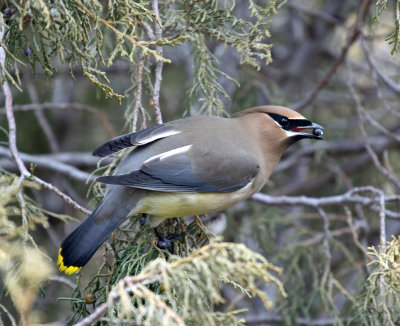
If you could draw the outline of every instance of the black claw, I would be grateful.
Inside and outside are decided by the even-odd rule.
[[[144,226],[147,221],[147,214],[142,214],[142,216],[139,223],[141,228]]]
[[[164,250],[167,249],[172,249],[171,247],[172,243],[170,243],[165,239],[161,239],[163,240],[159,240],[156,245],[159,248]]]
[[[154,228],[154,231],[158,239],[158,241],[156,245],[157,247],[164,250],[168,250],[172,253],[174,248],[173,247],[173,242],[186,235],[188,233],[185,231],[179,234],[171,234],[165,237],[162,234],[158,228]]]

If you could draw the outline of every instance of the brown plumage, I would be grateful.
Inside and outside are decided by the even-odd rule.
[[[129,216],[141,213],[150,215],[150,222],[154,227],[165,218],[204,214],[225,209],[248,198],[263,187],[285,150],[296,141],[303,138],[322,139],[322,127],[307,120],[300,114],[287,108],[278,106],[262,106],[241,111],[232,119],[208,116],[186,118],[121,136],[111,140],[97,149],[93,154],[97,156],[105,156],[131,146],[138,146],[123,158],[111,176],[102,177],[97,180],[109,185],[106,194],[98,209],[68,237],[62,242],[59,259],[60,269],[70,273],[74,272],[84,265],[108,236]],[[304,133],[305,129],[319,130],[319,133]]]

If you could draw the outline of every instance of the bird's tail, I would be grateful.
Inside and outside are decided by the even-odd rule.
[[[76,272],[82,268],[90,259],[101,245],[115,229],[119,227],[122,222],[125,221],[129,213],[132,209],[132,205],[123,204],[118,206],[119,203],[107,203],[103,201],[84,222],[80,225],[62,242],[57,261],[57,265],[60,265],[60,271],[64,271],[68,275]]]

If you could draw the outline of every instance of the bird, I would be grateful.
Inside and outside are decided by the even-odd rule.
[[[240,111],[232,118],[212,116],[197,116],[184,118],[123,135],[110,140],[92,152],[94,156],[104,157],[126,148],[133,148],[119,162],[112,175],[99,177],[96,181],[106,184],[106,190],[103,200],[87,219],[74,230],[61,244],[57,262],[61,271],[70,274],[77,272],[86,264],[109,235],[130,217],[141,214],[147,216],[150,226],[155,227],[167,218],[201,215],[224,210],[250,197],[264,186],[285,151],[289,146],[302,139],[323,139],[324,127],[312,122],[294,110],[280,106],[264,105]],[[163,239],[173,241],[176,237]]]

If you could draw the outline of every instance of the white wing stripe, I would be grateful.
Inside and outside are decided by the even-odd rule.
[[[144,165],[153,161],[159,160],[161,161],[170,157],[176,155],[188,152],[192,146],[193,145],[189,145],[182,147],[171,150],[154,156],[150,158],[143,162],[143,166]]]
[[[174,135],[180,133],[180,131],[172,130],[167,130],[163,132],[158,132],[149,137],[146,137],[137,141],[137,145],[142,145],[150,143],[158,139],[163,138]]]

